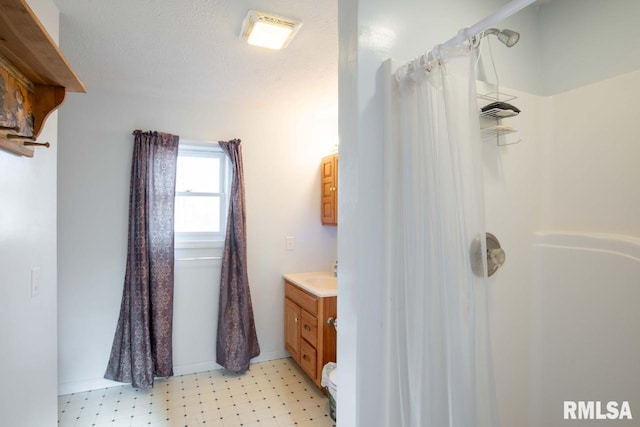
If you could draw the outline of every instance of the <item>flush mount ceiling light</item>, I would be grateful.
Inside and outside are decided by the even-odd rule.
[[[267,13],[250,10],[243,22],[241,33],[241,37],[249,44],[274,49],[281,49],[286,47],[302,25],[302,22]]]

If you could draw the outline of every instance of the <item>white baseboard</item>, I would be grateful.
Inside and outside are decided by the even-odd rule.
[[[174,376],[185,375],[213,370],[222,369],[222,366],[212,361],[208,361],[206,362],[189,364],[177,366],[174,366]],[[290,357],[290,355],[284,350],[280,351],[267,353],[262,353],[257,357],[251,360],[251,363],[256,363]]]
[[[75,381],[63,383],[58,383],[58,395],[60,396],[69,394],[101,389],[122,385],[122,383],[117,382],[109,380],[102,378],[94,378],[94,379]]]
[[[117,386],[121,386],[122,383],[112,381],[102,378],[95,378],[93,379],[67,382],[58,384],[58,396],[83,392]],[[196,363],[174,366],[174,375],[184,375],[221,369],[223,368],[212,360],[206,362]],[[251,360],[251,363],[255,363],[291,357],[285,350],[266,353],[263,353]]]

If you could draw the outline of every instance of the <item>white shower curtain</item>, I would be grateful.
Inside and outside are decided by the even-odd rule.
[[[474,55],[470,48],[456,48],[440,53],[441,61],[431,64],[429,72],[424,65],[404,67],[397,72],[387,105],[387,132],[385,164],[386,198],[386,261],[384,329],[385,352],[383,372],[385,380],[385,426],[453,427],[497,427],[487,314],[487,275],[474,275],[471,266],[473,241],[481,242],[481,253],[485,254],[483,185],[479,125],[475,94]],[[486,258],[479,256],[480,262],[486,272]]]

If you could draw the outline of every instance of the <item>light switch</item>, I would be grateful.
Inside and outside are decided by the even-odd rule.
[[[287,236],[286,239],[286,250],[293,251],[295,246],[295,241],[294,237],[290,236]]]

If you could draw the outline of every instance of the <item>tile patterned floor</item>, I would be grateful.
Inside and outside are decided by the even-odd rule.
[[[252,364],[247,374],[239,375],[222,370],[179,376],[157,381],[151,390],[134,389],[130,385],[118,386],[81,393],[59,396],[58,427],[116,426],[140,427],[147,426],[160,427],[209,426],[232,427],[286,427],[290,426],[319,427],[336,426],[329,416],[329,401],[290,358]]]

